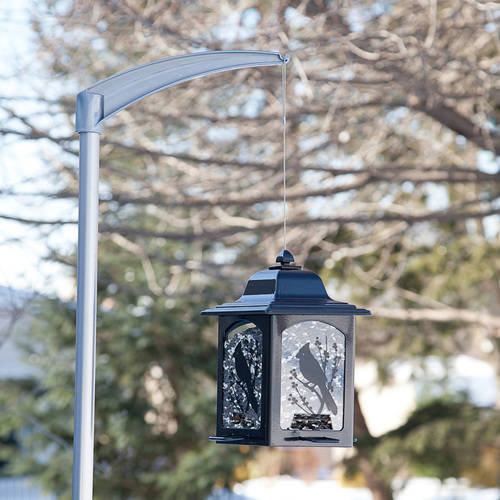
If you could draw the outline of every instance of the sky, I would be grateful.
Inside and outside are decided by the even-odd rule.
[[[54,294],[69,298],[73,289],[73,281],[64,267],[43,259],[48,253],[47,244],[69,251],[75,247],[77,240],[77,225],[62,228],[46,239],[47,227],[38,228],[0,219],[0,285],[22,290]],[[29,22],[30,0],[17,0],[13,2],[0,4],[0,75],[0,96],[22,97],[27,99],[0,102],[0,126],[23,129],[21,124],[10,121],[2,107],[11,106],[19,113],[37,113],[41,107],[29,99],[36,95],[36,88],[44,85],[56,87],[56,82],[47,82],[38,70],[36,62],[36,50]],[[49,144],[23,141],[17,136],[0,138],[0,190],[7,190],[22,183],[24,193],[53,189],[53,181],[47,173],[52,152]],[[12,197],[0,196],[0,214],[51,219],[62,213],[67,218],[77,218],[77,211],[74,202],[53,202],[28,196]]]

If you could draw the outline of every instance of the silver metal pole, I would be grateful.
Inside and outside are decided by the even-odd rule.
[[[99,132],[80,132],[79,184],[79,220],[78,245],[77,302],[75,399],[72,500],[91,500],[93,487],[94,412],[96,315],[97,258],[98,228],[98,190],[99,168]]]

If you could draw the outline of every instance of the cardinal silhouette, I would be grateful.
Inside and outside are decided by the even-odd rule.
[[[254,394],[254,385],[252,381],[252,376],[246,359],[242,351],[241,342],[239,342],[234,351],[234,357],[235,363],[236,373],[238,377],[243,383],[246,387],[247,400],[253,409],[257,414],[258,410],[258,404]]]
[[[299,367],[300,371],[307,381],[318,387],[321,393],[322,399],[328,409],[332,414],[336,415],[338,410],[335,402],[330,392],[327,387],[327,379],[323,370],[317,360],[311,352],[308,342],[300,349],[296,356],[299,361]]]

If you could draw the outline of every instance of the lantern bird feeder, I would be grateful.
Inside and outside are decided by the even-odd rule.
[[[219,317],[218,370],[217,436],[210,438],[218,443],[272,446],[330,446],[349,447],[353,445],[354,367],[354,320],[356,315],[370,315],[369,311],[344,302],[332,300],[328,295],[320,277],[295,265],[293,255],[285,249],[277,258],[277,265],[256,273],[249,280],[242,295],[237,301],[220,305],[200,313]]]

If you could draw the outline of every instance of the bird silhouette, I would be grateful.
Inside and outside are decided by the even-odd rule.
[[[248,402],[256,413],[258,412],[258,404],[254,394],[254,385],[249,367],[241,346],[241,342],[239,342],[234,351],[234,357],[235,363],[236,373],[238,377],[246,387],[246,393]]]
[[[337,406],[330,392],[327,387],[327,379],[323,370],[317,360],[311,352],[309,341],[297,353],[296,358],[299,359],[299,367],[300,371],[306,380],[319,388],[322,397],[322,401],[330,411],[332,414],[336,415],[338,410]]]

